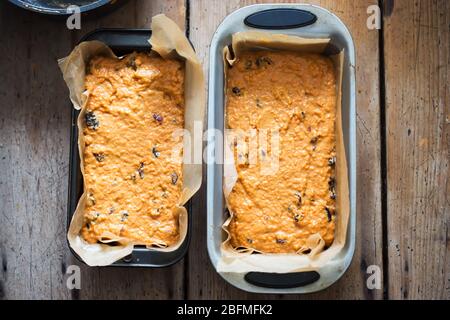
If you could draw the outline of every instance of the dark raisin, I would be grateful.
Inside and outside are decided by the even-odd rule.
[[[331,187],[329,188],[330,194],[330,198],[334,200],[335,198],[336,200],[336,194],[335,187]]]
[[[160,154],[160,153],[155,146],[154,148],[153,146],[152,151],[152,152],[155,158],[159,158]]]
[[[121,214],[122,214],[121,219],[122,223],[123,222],[128,219],[129,213],[126,211],[122,211]]]
[[[300,206],[302,205],[302,197],[300,192],[296,191],[295,194],[295,195],[297,198],[297,205]]]
[[[317,144],[318,140],[318,139],[317,135],[316,137],[313,137],[310,141],[310,143],[314,145]]]
[[[87,111],[85,115],[85,122],[87,127],[91,129],[96,130],[99,126],[99,122],[93,111]]]
[[[95,158],[98,162],[103,162],[105,158],[105,155],[102,153],[93,153],[93,154]]]
[[[330,191],[330,198],[333,200],[337,199],[336,198],[336,192],[334,187],[333,187],[329,189]]]
[[[126,64],[127,66],[128,67],[134,70],[135,72],[137,69],[136,60],[135,62],[136,57],[133,53],[132,55],[130,55],[128,59]]]
[[[336,162],[336,157],[332,157],[328,159],[328,162],[329,166],[334,166]]]
[[[144,164],[145,163],[141,162],[139,167],[137,171],[141,179],[144,179]]]
[[[328,222],[331,222],[332,220],[332,214],[331,210],[327,207],[325,207],[326,212],[327,216]]]
[[[329,181],[328,182],[329,187],[330,191],[335,189],[336,183],[336,181],[334,177],[330,177]]]
[[[299,221],[303,220],[304,216],[302,215],[304,214],[298,213],[294,215],[294,220],[295,222],[299,222]]]
[[[263,66],[266,65],[272,65],[272,63],[273,63],[271,59],[267,57],[259,57],[256,59],[256,63],[257,67]]]
[[[285,244],[286,242],[286,240],[284,239],[276,239],[276,243],[281,244]]]
[[[312,150],[315,151],[317,147],[317,143],[319,138],[317,137],[313,137],[310,141],[310,142],[312,145]]]
[[[262,108],[262,105],[260,99],[256,99],[256,106],[260,108]]]
[[[233,87],[232,89],[232,93],[236,96],[240,96],[241,94],[241,92],[240,88],[237,87]]]
[[[160,123],[164,122],[163,121],[163,117],[159,114],[155,113],[153,115],[154,120],[155,120]]]
[[[174,186],[176,184],[178,180],[178,176],[176,172],[173,172],[171,175],[171,181]]]
[[[252,244],[253,243],[253,239],[248,238],[246,239],[247,243]]]
[[[301,111],[302,118],[304,119],[306,117],[306,113],[303,111]]]
[[[87,198],[88,204],[92,206],[96,204],[96,202],[95,198],[93,194],[89,192],[87,196]]]
[[[90,223],[86,223],[86,227],[89,231],[90,227]]]
[[[247,60],[245,63],[245,67],[247,70],[251,69],[253,64],[251,60]]]

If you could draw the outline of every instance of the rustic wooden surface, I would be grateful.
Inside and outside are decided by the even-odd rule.
[[[387,228],[389,297],[398,299],[405,298],[417,299],[422,297],[450,299],[450,183],[449,176],[450,152],[450,93],[449,89],[450,75],[450,49],[449,45],[450,33],[450,1],[396,1],[392,14],[386,15],[384,32],[385,46],[386,119],[387,173]]]
[[[185,259],[173,267],[157,270],[82,267],[82,290],[67,290],[65,271],[70,264],[80,264],[71,257],[65,240],[69,149],[70,104],[67,91],[57,68],[56,59],[67,55],[83,34],[100,27],[148,27],[153,15],[164,12],[182,27],[187,26],[192,41],[207,70],[209,44],[214,31],[226,15],[241,6],[264,1],[174,0],[135,0],[100,18],[82,19],[82,30],[70,31],[65,28],[65,20],[51,19],[17,9],[4,1],[0,1],[0,53],[4,60],[0,64],[0,299],[66,299],[121,298],[156,299],[184,298],[197,299],[258,298],[313,299],[450,298],[449,211],[449,91],[449,30],[450,8],[448,1],[385,1],[384,32],[366,28],[367,6],[377,2],[368,0],[350,1],[307,1],[327,8],[336,14],[348,25],[357,49],[357,127],[358,169],[357,244],[352,266],[342,279],[323,292],[304,296],[293,295],[287,296],[249,294],[234,288],[221,279],[213,270],[206,252],[205,205],[205,184],[194,200],[194,223],[192,244]],[[383,289],[369,291],[366,286],[366,267],[377,264],[384,273]]]

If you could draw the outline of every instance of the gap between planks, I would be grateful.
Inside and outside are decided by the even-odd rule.
[[[379,31],[379,85],[380,121],[380,158],[381,180],[380,186],[381,188],[381,214],[382,236],[382,260],[383,266],[382,270],[383,286],[383,299],[386,300],[389,296],[389,278],[388,271],[389,267],[388,252],[388,215],[387,194],[388,190],[387,185],[387,156],[386,133],[386,90],[384,80],[385,82],[384,47],[384,15],[386,11],[385,4],[386,6],[385,0],[379,0],[378,4],[381,11],[381,28]]]

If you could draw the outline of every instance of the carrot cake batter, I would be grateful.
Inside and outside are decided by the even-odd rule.
[[[182,153],[172,154],[173,149],[179,143],[172,138],[173,130],[184,129],[184,64],[177,60],[165,60],[158,56],[141,53],[133,53],[120,60],[107,57],[96,57],[91,60],[87,73],[85,85],[90,94],[83,118],[84,124],[83,134],[85,139],[84,162],[84,180],[87,196],[82,233],[83,238],[90,243],[113,240],[123,243],[131,243],[150,246],[155,245],[169,246],[175,243],[179,237],[178,215],[176,209],[180,202],[182,189]]]
[[[227,101],[226,112],[228,128],[245,130],[254,129],[278,130],[280,139],[279,148],[279,169],[272,175],[262,174],[261,167],[264,163],[262,159],[270,155],[270,151],[258,147],[258,160],[256,164],[243,161],[236,165],[238,179],[228,199],[228,205],[234,216],[229,226],[231,237],[231,244],[236,248],[244,247],[267,253],[290,253],[307,251],[306,240],[312,234],[319,233],[329,247],[333,241],[335,225],[335,184],[334,175],[335,153],[335,128],[336,88],[335,71],[331,59],[321,55],[290,52],[249,51],[241,54],[236,62],[227,72]],[[235,153],[235,162],[240,157],[249,155]]]

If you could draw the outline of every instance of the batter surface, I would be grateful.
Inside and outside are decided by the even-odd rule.
[[[182,172],[182,151],[172,155],[173,148],[179,143],[172,138],[173,131],[184,128],[184,64],[176,60],[165,60],[158,56],[152,56],[142,53],[133,53],[120,60],[102,57],[93,58],[87,71],[85,85],[90,94],[84,117],[85,125],[83,131],[85,140],[84,163],[84,180],[87,196],[82,233],[83,238],[90,243],[120,238],[119,242],[152,246],[156,244],[166,246],[174,244],[179,238],[178,216],[176,209],[180,202],[183,181]]]
[[[279,151],[279,169],[272,175],[262,174],[261,166],[266,164],[264,158],[270,156],[271,149],[265,150],[258,144],[258,160],[255,165],[241,159],[249,156],[235,151],[235,161],[241,160],[237,167],[238,179],[228,199],[229,209],[235,214],[229,226],[232,246],[250,248],[267,253],[307,252],[306,241],[311,234],[319,233],[329,247],[333,241],[335,225],[335,184],[334,175],[335,153],[335,130],[336,86],[334,66],[330,58],[320,55],[289,52],[253,51],[242,53],[227,74],[227,102],[226,111],[228,128],[235,129],[278,130],[280,138]],[[267,145],[271,146],[269,138]]]

